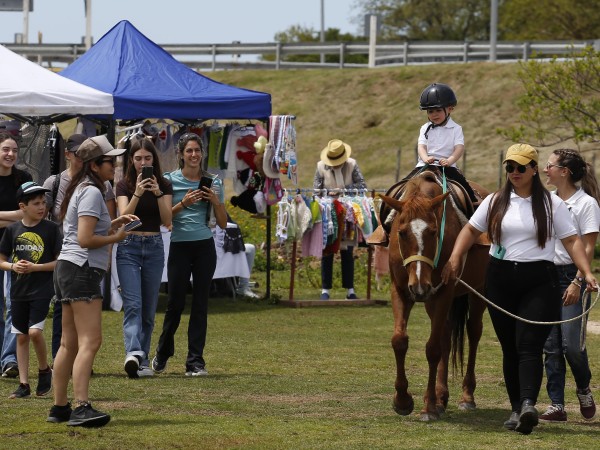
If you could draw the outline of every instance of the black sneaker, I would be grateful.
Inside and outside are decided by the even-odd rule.
[[[31,393],[30,386],[31,385],[27,384],[20,383],[18,388],[8,397],[12,399],[19,398],[28,398]]]
[[[67,425],[70,426],[97,427],[101,427],[107,424],[110,420],[110,415],[96,410],[92,407],[90,403],[87,402],[80,406],[79,406],[72,411]]]
[[[56,423],[60,423],[65,422],[69,420],[72,412],[71,404],[67,402],[67,404],[63,406],[53,405],[50,410],[49,414],[46,420],[47,422]]]
[[[47,371],[43,372],[41,370],[38,374],[38,384],[36,390],[36,396],[43,396],[50,392],[52,385],[52,370],[48,367]]]
[[[5,366],[2,372],[2,377],[9,378],[15,378],[19,375],[18,364],[15,362],[10,362],[5,365]]]
[[[167,361],[163,362],[159,360],[157,355],[152,359],[151,364],[152,370],[156,373],[161,373],[166,369]]]

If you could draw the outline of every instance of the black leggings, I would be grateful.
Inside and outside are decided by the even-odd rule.
[[[556,270],[552,262],[544,261],[521,263],[491,258],[487,272],[485,294],[488,299],[509,312],[525,319],[544,322],[560,320],[561,295]],[[543,348],[552,326],[531,324],[517,320],[494,308],[489,306],[490,317],[503,351],[503,371],[506,388],[513,411],[519,411],[521,403],[524,399],[531,399],[536,403],[541,385],[543,373]]]

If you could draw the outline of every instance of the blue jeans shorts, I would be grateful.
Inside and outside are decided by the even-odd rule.
[[[76,301],[90,301],[103,298],[100,284],[106,270],[90,267],[87,262],[83,266],[79,266],[69,261],[63,260],[59,260],[54,271],[54,285],[55,291],[54,302],[69,303]]]

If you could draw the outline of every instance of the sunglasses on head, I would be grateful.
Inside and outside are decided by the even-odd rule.
[[[520,173],[522,174],[526,172],[528,166],[524,165],[520,165],[515,166],[509,163],[507,163],[505,167],[506,172],[508,173],[512,173],[516,170]]]

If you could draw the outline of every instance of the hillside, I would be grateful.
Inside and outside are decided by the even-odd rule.
[[[401,149],[401,178],[415,165],[415,148],[419,128],[426,120],[426,114],[418,109],[419,94],[431,82],[443,82],[452,86],[458,96],[458,106],[452,116],[464,129],[467,161],[466,176],[493,190],[498,186],[500,156],[511,143],[497,133],[498,128],[517,124],[519,112],[515,101],[524,91],[517,76],[518,64],[473,63],[415,66],[371,70],[367,69],[323,70],[211,72],[206,75],[216,80],[241,87],[268,92],[272,95],[273,114],[296,114],[297,144],[301,187],[312,187],[312,180],[321,149],[333,138],[339,138],[349,143],[370,188],[387,188],[393,183],[396,171],[396,153]],[[540,149],[542,163],[551,150]]]

